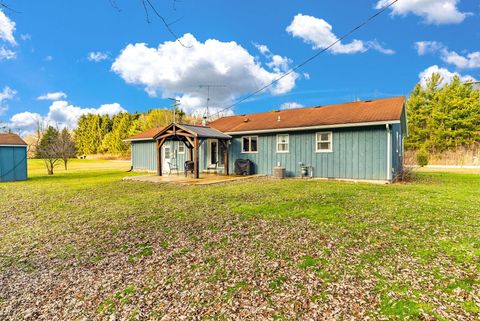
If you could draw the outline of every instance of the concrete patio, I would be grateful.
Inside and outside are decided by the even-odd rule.
[[[122,181],[136,181],[140,182],[161,183],[166,183],[182,185],[209,185],[230,182],[250,179],[263,176],[262,175],[242,176],[238,176],[228,175],[230,176],[205,173],[202,173],[198,179],[195,178],[190,175],[186,177],[181,173],[178,175],[174,174],[170,175],[159,176],[154,174],[135,176],[125,177]]]

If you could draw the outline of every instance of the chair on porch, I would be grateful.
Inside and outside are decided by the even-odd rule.
[[[171,175],[172,171],[176,171],[177,175],[179,174],[179,170],[176,159],[174,158],[172,158],[170,162],[167,162],[167,163],[169,167],[169,175]]]
[[[218,170],[218,161],[215,162],[207,166],[206,170],[207,174],[208,172],[209,174],[212,169],[214,172],[214,173],[218,173],[217,168]]]
[[[192,161],[186,161],[184,165],[184,173],[186,178],[188,173],[189,171],[193,176],[194,170],[194,162]]]

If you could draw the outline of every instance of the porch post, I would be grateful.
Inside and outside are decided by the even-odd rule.
[[[195,178],[199,179],[199,150],[198,152],[199,144],[198,137],[195,137],[194,140],[194,158],[195,156],[194,165],[194,172]]]
[[[224,140],[223,142],[224,146],[224,171],[225,175],[229,176],[229,142],[228,140]]]
[[[162,152],[161,150],[164,143],[166,139],[166,137],[159,140],[157,140],[157,174],[158,176],[162,176]]]

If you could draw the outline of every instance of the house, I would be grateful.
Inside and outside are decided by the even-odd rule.
[[[407,121],[405,97],[389,98],[320,106],[223,117],[213,121],[206,126],[197,126],[181,124],[172,124],[164,128],[153,129],[126,139],[132,143],[132,165],[135,170],[155,171],[160,175],[174,163],[182,168],[185,161],[192,160],[196,163],[195,174],[217,164],[219,171],[226,174],[233,173],[235,161],[239,159],[249,159],[252,163],[256,174],[272,175],[275,167],[283,167],[287,177],[307,176],[314,177],[363,180],[394,181],[402,171],[403,161],[403,139],[407,132]]]
[[[17,135],[8,133],[6,134],[0,134],[0,182],[27,180],[27,144]]]

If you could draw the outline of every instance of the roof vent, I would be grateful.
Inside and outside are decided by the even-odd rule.
[[[249,120],[248,116],[247,118],[246,116],[244,119],[244,122],[248,122]]]
[[[372,102],[372,100],[365,100],[365,102],[368,102],[366,103],[371,102]]]
[[[280,114],[277,118],[277,121],[280,122],[281,121],[281,117]]]

